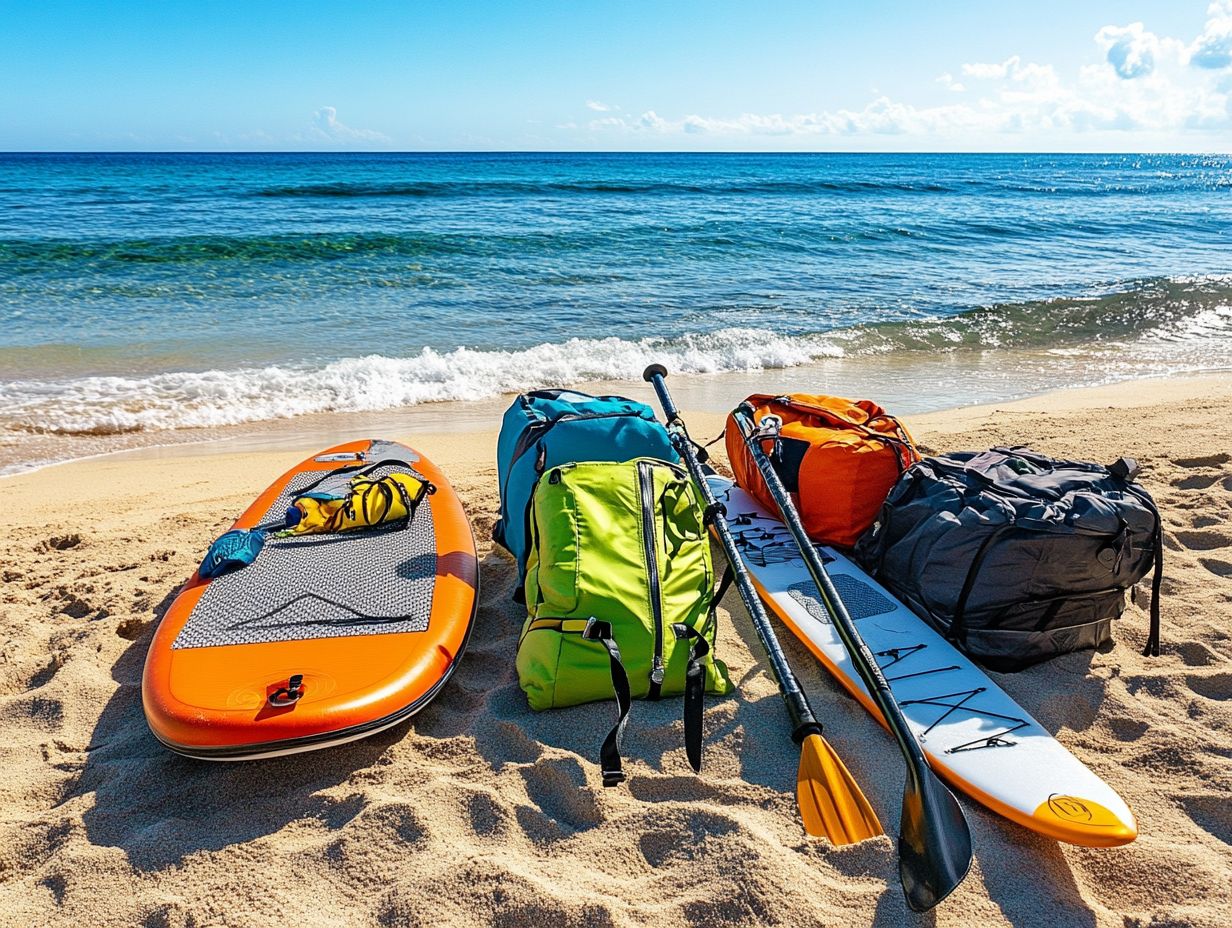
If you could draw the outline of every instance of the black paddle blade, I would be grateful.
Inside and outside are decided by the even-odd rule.
[[[945,899],[965,878],[972,860],[971,838],[967,822],[957,801],[931,770],[926,770],[922,782],[909,772],[904,792],[899,845],[900,876],[908,905],[916,912],[927,911]]]

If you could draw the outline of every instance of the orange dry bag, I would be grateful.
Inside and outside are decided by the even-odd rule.
[[[786,488],[792,493],[807,533],[814,541],[849,548],[873,522],[892,486],[905,469],[921,459],[906,428],[877,404],[867,400],[856,401],[824,395],[795,394],[774,396],[756,393],[746,401],[754,407],[754,420],[760,426],[767,415],[781,419],[777,441],[765,440],[764,447]],[[738,484],[774,513],[774,502],[734,422],[729,419],[726,431],[726,449]]]

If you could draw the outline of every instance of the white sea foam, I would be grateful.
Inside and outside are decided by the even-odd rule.
[[[595,380],[637,380],[647,363],[662,362],[678,373],[706,373],[785,368],[843,354],[840,348],[822,336],[784,336],[762,330],[733,328],[670,339],[577,339],[514,351],[484,351],[461,348],[443,353],[427,348],[412,357],[394,358],[377,355],[343,359],[315,369],[289,366],[165,373],[140,378],[97,376],[65,381],[14,381],[0,386],[0,423],[10,428],[67,434],[100,434],[227,425],[325,412],[378,410],[437,401],[478,399],[538,387],[562,386]]]

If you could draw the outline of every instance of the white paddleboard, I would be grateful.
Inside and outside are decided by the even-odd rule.
[[[979,668],[842,554],[828,547],[818,546],[835,587],[887,678],[893,694],[935,771],[960,791],[1007,818],[1043,835],[1078,845],[1108,847],[1128,844],[1138,835],[1134,815],[1119,795],[1046,731]],[[786,526],[728,479],[712,475],[708,480],[717,498],[726,505],[728,523],[764,602],[859,702],[885,724],[848,657]]]

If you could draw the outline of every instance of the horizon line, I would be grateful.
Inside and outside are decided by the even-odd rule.
[[[638,149],[350,149],[343,150],[331,149],[2,149],[0,157],[14,155],[216,155],[413,155],[663,155],[806,156],[829,155],[989,155],[1018,156],[1063,155],[1099,155],[1232,156],[1232,150],[964,150],[948,149],[877,150],[832,150],[798,151],[724,149],[720,150]]]

